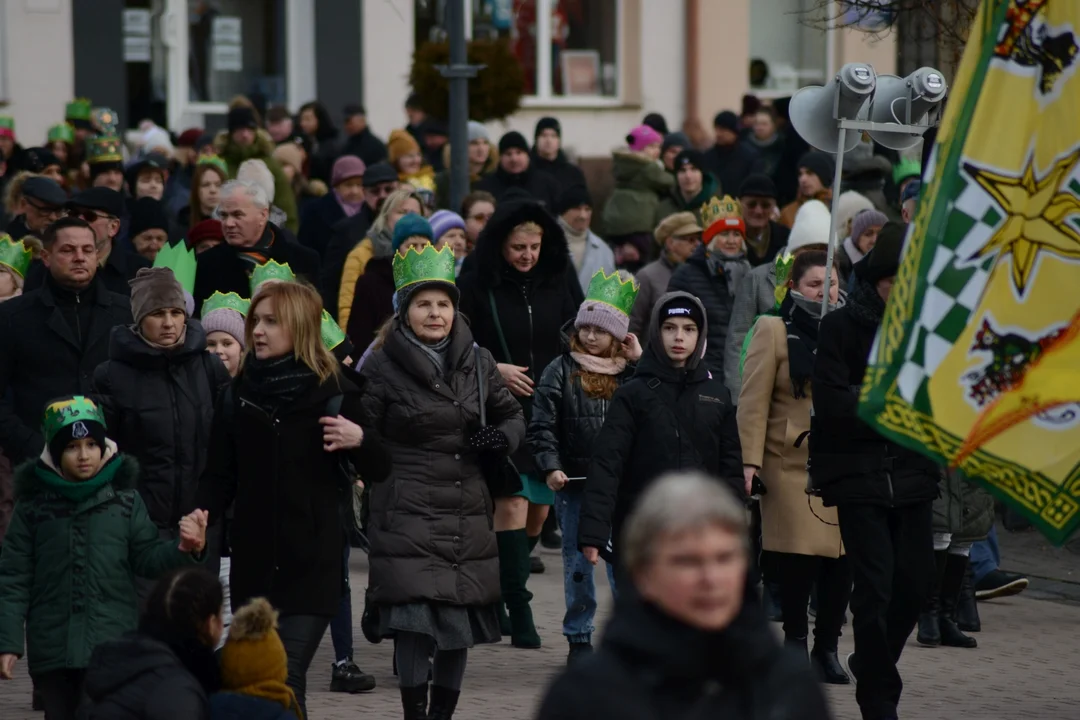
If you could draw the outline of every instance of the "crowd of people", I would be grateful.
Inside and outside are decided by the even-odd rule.
[[[826,718],[828,711],[818,683],[851,683],[865,720],[896,718],[902,683],[895,664],[915,625],[919,644],[974,648],[980,624],[975,599],[1022,591],[1027,580],[998,570],[993,501],[972,483],[877,435],[856,416],[858,393],[920,191],[920,161],[862,140],[834,189],[835,159],[808,147],[786,120],[783,102],[718,113],[706,148],[651,114],[619,140],[611,158],[613,190],[599,203],[563,147],[559,119],[541,118],[531,141],[514,130],[494,141],[482,123],[468,123],[469,194],[450,208],[447,127],[408,102],[408,124],[379,140],[358,104],[343,109],[344,138],[324,105],[261,108],[237,97],[220,132],[169,131],[146,121],[122,135],[115,112],[77,99],[40,146],[23,146],[10,119],[0,117],[0,672],[7,679],[24,656],[45,718],[305,718],[311,662],[328,628],[334,648],[329,690],[363,694],[377,684],[356,662],[349,564],[353,548],[370,555],[362,634],[371,642],[391,641],[405,720],[452,718],[464,687],[469,648],[507,638],[514,649],[540,648],[528,578],[545,569],[536,545],[562,550],[568,673],[554,681],[539,718],[688,716]],[[617,602],[598,651],[594,647],[597,596],[593,571],[602,559]],[[854,633],[856,653],[842,661],[837,643],[846,625]],[[769,621],[782,623],[783,643],[775,642]]]

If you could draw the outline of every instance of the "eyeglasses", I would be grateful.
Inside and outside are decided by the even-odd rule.
[[[750,199],[742,201],[742,204],[749,209],[763,209],[770,210],[775,205],[775,201],[771,199]]]
[[[67,214],[67,210],[62,207],[38,204],[27,198],[27,202],[36,210],[43,215],[56,218],[62,217]]]
[[[470,214],[467,219],[473,220],[478,222],[482,222],[486,223],[493,215],[493,213],[478,213],[474,214]]]

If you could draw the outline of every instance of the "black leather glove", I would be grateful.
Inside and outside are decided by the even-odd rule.
[[[469,439],[469,446],[474,450],[478,452],[498,453],[507,451],[509,447],[508,437],[497,427],[486,426],[477,430]]]

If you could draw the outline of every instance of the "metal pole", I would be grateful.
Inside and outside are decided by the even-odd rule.
[[[451,150],[450,171],[450,208],[457,213],[469,189],[468,140],[467,125],[469,116],[468,99],[468,78],[475,75],[467,65],[465,26],[465,0],[448,0],[446,7],[449,35],[450,52],[449,79],[449,126]]]
[[[847,129],[841,125],[838,132],[838,146],[832,190],[830,226],[828,245],[824,296],[822,300],[822,317],[828,312],[831,279],[835,250],[837,243],[837,221],[839,210],[840,188]]]

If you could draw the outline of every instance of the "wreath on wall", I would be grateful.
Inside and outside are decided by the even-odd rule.
[[[475,40],[467,43],[467,63],[482,66],[476,77],[469,80],[469,119],[481,122],[505,119],[519,109],[525,86],[524,73],[518,60],[505,40]],[[450,62],[449,43],[427,42],[415,49],[409,81],[425,112],[435,117],[448,118],[449,82],[437,68]]]

